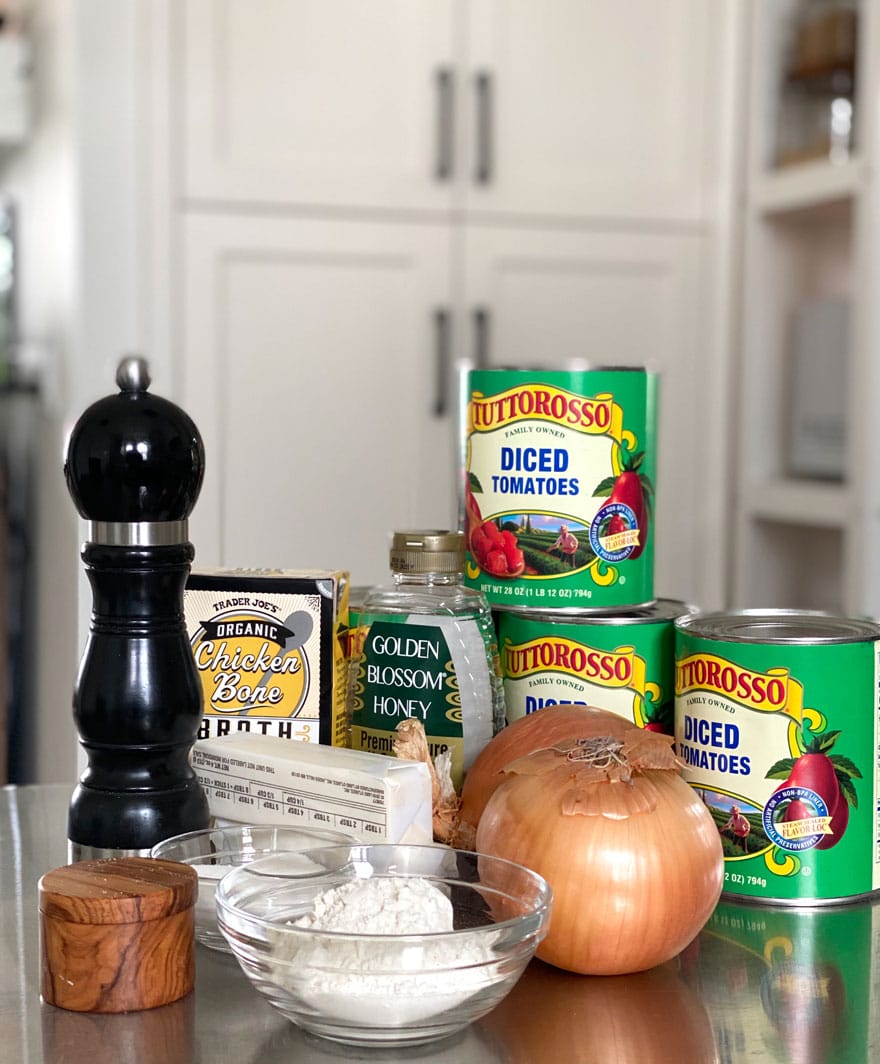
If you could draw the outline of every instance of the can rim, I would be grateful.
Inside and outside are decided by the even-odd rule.
[[[556,377],[570,377],[577,374],[610,373],[639,373],[651,375],[656,375],[654,371],[645,365],[615,365],[604,363],[592,363],[587,359],[584,360],[573,360],[569,368],[547,367],[536,365],[496,365],[485,367],[470,366],[465,367],[467,374],[488,374],[493,375],[501,373],[540,374]]]
[[[556,609],[534,608],[524,606],[492,605],[493,612],[508,614],[523,620],[606,626],[619,626],[671,622],[696,612],[696,607],[682,601],[662,598],[644,604],[624,607],[619,610]]]
[[[842,644],[880,639],[880,625],[867,618],[852,618],[830,612],[793,609],[746,609],[734,611],[698,612],[676,619],[675,626],[678,631],[700,637],[731,642],[783,645]]]

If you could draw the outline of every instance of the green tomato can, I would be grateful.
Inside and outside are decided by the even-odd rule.
[[[576,613],[572,611],[540,611],[500,607],[494,613],[501,663],[508,723],[548,706],[560,704],[588,705],[606,709],[650,730],[672,735],[674,723],[674,620],[695,611],[683,602],[660,598],[650,607],[622,614]]]
[[[700,794],[717,823],[724,850],[726,895],[784,905],[817,905],[847,902],[873,894],[880,886],[880,814],[878,810],[878,750],[880,746],[879,657],[880,627],[871,621],[797,610],[753,611],[696,614],[677,620],[675,627],[675,736],[685,778]]]
[[[466,583],[482,592],[490,604],[552,610],[628,611],[654,602],[653,529],[657,377],[641,368],[574,370],[470,369],[463,392],[463,511],[467,536]]]

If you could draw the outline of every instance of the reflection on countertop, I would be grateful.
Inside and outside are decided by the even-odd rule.
[[[160,1009],[118,1016],[71,1013],[43,1004],[39,998],[38,877],[66,860],[66,810],[72,786],[35,786],[0,788],[0,1058],[22,1064],[191,1064],[196,1061],[243,1064],[330,1064],[334,1061],[429,1061],[439,1064],[820,1064],[863,1064],[880,1058],[880,937],[877,932],[880,902],[800,909],[749,905],[723,900],[699,938],[673,962],[641,974],[607,978],[575,976],[535,961],[502,1005],[452,1039],[419,1048],[371,1051],[336,1045],[306,1034],[272,1009],[250,984],[231,956],[198,946],[196,993]]]

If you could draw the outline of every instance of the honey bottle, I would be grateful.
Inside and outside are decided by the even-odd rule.
[[[482,592],[464,586],[465,544],[462,532],[437,530],[394,533],[389,560],[393,583],[372,588],[366,595],[358,617],[357,651],[353,657],[350,693],[352,747],[380,753],[391,753],[396,726],[406,718],[417,719],[423,725],[432,755],[449,751],[452,781],[458,791],[474,758],[505,722],[504,696],[492,616]]]

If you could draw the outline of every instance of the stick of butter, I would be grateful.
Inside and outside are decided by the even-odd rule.
[[[349,834],[358,841],[423,844],[433,842],[430,768],[426,764],[372,753],[253,734],[240,734],[199,741],[192,750],[192,765],[207,795],[211,815],[254,824],[292,824],[330,828]]]

